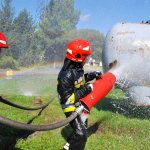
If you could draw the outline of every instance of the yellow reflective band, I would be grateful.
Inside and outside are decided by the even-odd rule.
[[[70,97],[70,104],[74,104],[75,100],[75,94],[73,93]]]
[[[79,83],[75,85],[75,88],[80,88],[81,85],[85,84],[85,80],[84,80]]]
[[[68,107],[62,110],[65,112],[71,112],[75,110],[76,108],[73,106],[69,106],[71,107]]]
[[[84,79],[81,83],[81,85],[85,84],[85,80]]]
[[[76,84],[75,87],[76,88],[80,88],[81,85],[80,84]]]

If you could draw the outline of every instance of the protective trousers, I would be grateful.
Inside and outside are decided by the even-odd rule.
[[[64,145],[64,150],[84,150],[85,145],[87,140],[87,125],[82,121],[81,116],[78,116],[78,117],[74,119],[74,120],[70,122],[71,127],[73,128],[73,132],[69,137],[67,140],[67,142],[65,146]],[[71,115],[69,114],[71,113],[67,114],[65,115],[67,116]]]

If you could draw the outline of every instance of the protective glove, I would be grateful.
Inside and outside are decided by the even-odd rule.
[[[93,89],[93,85],[88,83],[85,84],[80,87],[80,88],[75,90],[74,93],[76,98],[75,100],[77,103],[79,99],[84,97],[90,93],[90,91],[91,93]]]
[[[90,81],[94,79],[96,79],[96,80],[101,78],[102,73],[99,71],[96,71],[92,72],[85,74],[85,78],[87,82]]]
[[[86,94],[84,95],[90,94],[88,93],[92,92],[93,88],[93,85],[91,83],[87,83],[83,85],[82,85],[80,89],[81,90]]]

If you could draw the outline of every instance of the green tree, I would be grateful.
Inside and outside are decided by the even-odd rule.
[[[61,59],[62,61],[63,53],[65,48],[66,42],[67,44],[67,39],[65,39],[65,35],[70,31],[74,29],[75,29],[77,23],[79,19],[79,15],[80,15],[79,11],[75,10],[74,7],[74,0],[50,0],[43,8],[43,10],[40,18],[41,18],[40,24],[39,25],[39,29],[41,34],[38,34],[42,37],[42,41],[40,41],[41,46],[43,47],[42,50],[44,50],[44,58],[46,62],[49,61],[59,60]]]
[[[13,45],[13,57],[16,59],[23,59],[21,58],[25,56],[24,55],[28,50],[30,46],[31,42],[32,44],[32,39],[34,32],[35,29],[32,17],[30,15],[25,8],[24,10],[22,10],[19,14],[14,20],[13,27],[14,27],[13,34],[13,35],[15,38]]]
[[[20,60],[21,64],[21,65],[25,66],[29,66],[33,64],[42,63],[43,63],[44,58],[45,46],[44,48],[45,43],[44,45],[45,42],[43,38],[43,33],[39,31],[37,31],[33,34],[32,39],[32,41],[29,48]]]
[[[14,15],[14,13],[13,9],[11,5],[12,0],[3,0],[1,4],[0,11],[0,31],[1,31],[7,35],[12,31],[12,27]]]
[[[19,66],[17,61],[10,56],[3,56],[0,61],[0,68],[3,69],[9,69],[7,68],[12,69],[18,69],[18,65]]]

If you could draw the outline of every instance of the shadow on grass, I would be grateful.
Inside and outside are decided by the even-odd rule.
[[[98,110],[110,111],[114,113],[118,113],[130,118],[146,119],[150,119],[150,106],[138,106],[134,104],[130,101],[127,99],[122,100],[118,100],[110,98],[104,98],[101,102],[96,105],[95,108]]]
[[[101,123],[107,119],[107,116],[106,118],[104,117],[100,120],[99,120],[93,124],[89,126],[88,127],[88,137],[92,136],[91,135],[96,133],[97,131],[98,129],[99,131],[99,125],[100,127]],[[68,125],[64,127],[61,131],[62,136],[66,141],[67,139],[71,134],[73,130],[72,129],[70,125]]]
[[[90,126],[88,128],[88,137],[89,137],[93,134],[94,134],[100,129],[100,125],[101,125],[103,121],[107,120],[107,116],[106,118],[101,118],[103,119],[99,120]]]
[[[23,150],[21,149],[15,148],[15,146],[17,142],[17,140],[22,139],[27,139],[29,135],[33,134],[34,132],[35,131],[31,131],[16,129],[12,127],[7,126],[0,124],[0,150]],[[39,113],[28,121],[27,124],[31,124],[35,118],[36,119],[39,115],[40,116],[43,110],[43,108]]]

